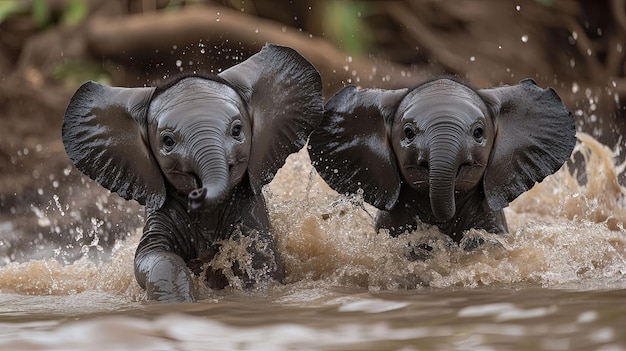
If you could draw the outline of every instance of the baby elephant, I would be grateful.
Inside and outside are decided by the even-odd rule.
[[[575,121],[553,89],[541,89],[529,78],[516,85],[489,89],[475,90],[453,79],[441,78],[424,83],[412,89],[385,90],[345,87],[326,103],[323,123],[310,137],[310,154],[317,171],[328,184],[340,193],[352,193],[362,188],[364,200],[380,209],[376,219],[376,229],[385,228],[394,236],[415,228],[417,221],[436,225],[459,243],[464,231],[472,228],[483,229],[492,233],[503,233],[507,231],[506,221],[501,209],[539,181],[558,170],[569,157],[575,144]]]
[[[88,81],[76,91],[67,108],[62,128],[64,144],[68,155],[78,169],[108,189],[127,199],[133,199],[145,205],[146,215],[144,230],[135,255],[135,275],[138,282],[146,291],[149,299],[163,301],[193,301],[197,299],[192,280],[192,271],[197,273],[203,265],[210,262],[220,250],[220,242],[226,239],[250,241],[247,252],[252,256],[251,262],[233,262],[233,271],[246,287],[250,287],[260,279],[283,280],[284,270],[273,239],[266,205],[261,191],[263,186],[270,182],[288,155],[302,148],[323,117],[323,101],[320,75],[312,65],[292,49],[267,44],[259,53],[215,76],[184,76],[160,87],[132,88],[112,87]],[[223,272],[208,267],[206,279],[210,287],[220,288],[228,284]]]

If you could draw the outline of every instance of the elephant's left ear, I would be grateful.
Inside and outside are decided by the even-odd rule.
[[[155,88],[130,88],[114,87],[90,81],[82,85],[71,98],[64,117],[62,128],[62,138],[67,154],[77,168],[104,187],[128,200],[133,199],[144,205],[154,208],[160,207],[165,199],[165,184],[159,167],[150,150],[147,131],[147,112]]]
[[[575,135],[576,131],[574,118],[564,105],[555,91],[551,88],[541,89],[532,79],[526,79],[516,85],[482,90],[478,91],[493,111],[496,134],[493,148],[484,177],[484,190],[489,207],[493,210],[504,208],[513,200],[549,175],[557,171],[570,156],[576,141]]]
[[[321,78],[318,72],[309,62],[293,49],[274,45],[266,45],[262,50],[245,61],[223,72],[219,75],[239,92],[247,104],[252,121],[252,141],[248,171],[252,187],[255,193],[260,193],[262,186],[270,182],[279,168],[283,166],[287,156],[301,149],[306,143],[309,136],[323,119],[323,102]]]

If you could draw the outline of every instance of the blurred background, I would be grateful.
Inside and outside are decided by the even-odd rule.
[[[326,99],[344,85],[353,84],[363,87],[395,88],[411,86],[438,75],[453,75],[479,88],[515,83],[530,76],[541,86],[553,86],[575,116],[579,130],[588,133],[614,151],[621,182],[625,185],[623,138],[626,127],[626,106],[620,102],[626,98],[626,0],[577,1],[573,0],[467,0],[447,1],[425,0],[297,0],[291,1],[251,0],[0,0],[0,264],[40,257],[56,257],[67,263],[84,254],[105,259],[118,238],[133,236],[143,223],[143,210],[136,202],[127,202],[82,176],[71,164],[64,151],[60,136],[63,113],[74,90],[87,79],[120,86],[156,85],[170,76],[189,71],[217,73],[257,52],[266,42],[294,47],[321,71]]]

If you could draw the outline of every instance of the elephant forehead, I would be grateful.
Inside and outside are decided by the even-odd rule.
[[[402,114],[402,119],[421,119],[429,117],[436,117],[443,116],[474,119],[486,115],[487,107],[478,94],[469,88],[459,83],[441,83],[436,80],[437,84],[429,84],[413,91],[404,99],[399,107],[398,112]]]
[[[185,78],[157,96],[152,101],[150,105],[149,115],[154,123],[155,119],[159,124],[171,120],[180,122],[192,118],[196,119],[201,118],[228,119],[237,116],[241,114],[243,104],[239,96],[232,88],[227,85],[204,78],[193,77],[191,78]]]

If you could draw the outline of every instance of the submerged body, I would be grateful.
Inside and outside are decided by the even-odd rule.
[[[396,204],[389,211],[379,210],[376,217],[375,230],[387,229],[392,236],[396,236],[406,232],[410,232],[418,228],[418,222],[437,225],[440,231],[448,235],[456,242],[460,242],[465,231],[471,228],[482,229],[490,233],[508,233],[508,227],[503,210],[493,211],[477,204],[485,203],[484,194],[478,187],[456,198],[456,211],[452,220],[442,222],[433,215],[430,206],[430,198],[427,192],[415,190],[403,184]]]
[[[157,300],[172,298],[161,294],[169,294],[173,291],[185,301],[194,301],[197,294],[193,291],[192,274],[205,274],[203,278],[209,288],[221,289],[227,286],[234,276],[241,280],[239,285],[245,288],[251,287],[260,281],[270,278],[281,283],[284,279],[284,266],[274,241],[263,195],[255,195],[250,188],[244,184],[236,187],[228,201],[209,213],[204,212],[190,211],[186,205],[187,197],[179,194],[170,194],[161,208],[147,211],[143,234],[135,254],[135,275],[140,286],[149,290],[147,294]],[[211,265],[221,250],[221,243],[226,240],[249,240],[246,244],[249,257],[232,257],[232,267],[215,267]],[[251,262],[241,261],[243,259],[251,259]]]
[[[626,306],[623,302],[626,289],[624,250],[626,246],[626,209],[623,201],[626,189],[617,182],[618,168],[611,151],[588,136],[580,135],[578,150],[584,157],[587,182],[582,186],[565,168],[521,196],[505,210],[513,237],[500,237],[506,246],[483,245],[480,250],[465,252],[448,243],[449,238],[428,227],[394,238],[374,232],[368,208],[328,190],[321,177],[310,177],[312,170],[305,149],[289,158],[268,188],[266,199],[274,233],[286,270],[286,285],[278,285],[262,294],[239,289],[201,291],[201,304],[145,304],[146,294],[135,282],[132,262],[140,233],[118,243],[110,259],[97,262],[87,259],[63,263],[63,252],[53,260],[52,254],[0,266],[1,349],[25,349],[89,350],[134,349],[241,349],[245,347],[275,349],[349,349],[370,350],[393,349],[475,349],[484,348],[519,350],[563,349],[578,350],[601,349],[626,349]],[[38,229],[53,233],[58,220],[79,208],[77,204],[84,193],[76,191],[61,200],[62,207],[40,207],[51,223]],[[403,255],[408,245],[426,234],[432,239],[433,254],[427,261],[411,262]],[[80,222],[86,233],[112,230],[86,220]],[[29,242],[15,249],[42,254],[41,249]],[[69,234],[61,247],[62,251],[77,241]],[[101,192],[102,197],[113,203],[117,195]],[[49,183],[46,194],[56,191]],[[72,234],[71,228],[62,228],[63,233]],[[245,250],[237,250],[245,261]]]
[[[467,229],[475,228],[494,233],[505,233],[508,227],[501,209],[536,183],[558,170],[569,157],[575,145],[575,121],[553,89],[541,89],[531,80],[525,80],[516,85],[490,89],[475,90],[453,79],[442,78],[429,81],[411,89],[392,90],[344,88],[326,103],[324,120],[310,139],[311,158],[318,172],[329,185],[340,193],[353,193],[362,188],[365,200],[380,210],[376,220],[376,229],[388,229],[393,236],[415,229],[418,221],[438,226],[441,231],[459,242]]]
[[[85,83],[75,94],[69,104],[63,124],[63,139],[68,155],[79,169],[108,189],[127,199],[134,199],[146,206],[146,221],[143,235],[135,256],[135,274],[138,283],[145,288],[149,299],[161,301],[193,301],[197,300],[192,275],[206,269],[206,279],[211,288],[222,288],[238,278],[242,286],[249,287],[261,281],[283,281],[283,265],[271,232],[268,214],[261,188],[270,182],[289,154],[302,148],[311,132],[321,121],[323,110],[320,75],[313,66],[295,51],[285,47],[267,45],[259,53],[215,76],[183,76],[157,88],[118,88],[91,82]],[[222,241],[237,238],[246,242],[246,252],[251,256],[244,262],[230,262],[228,267],[212,267]]]

